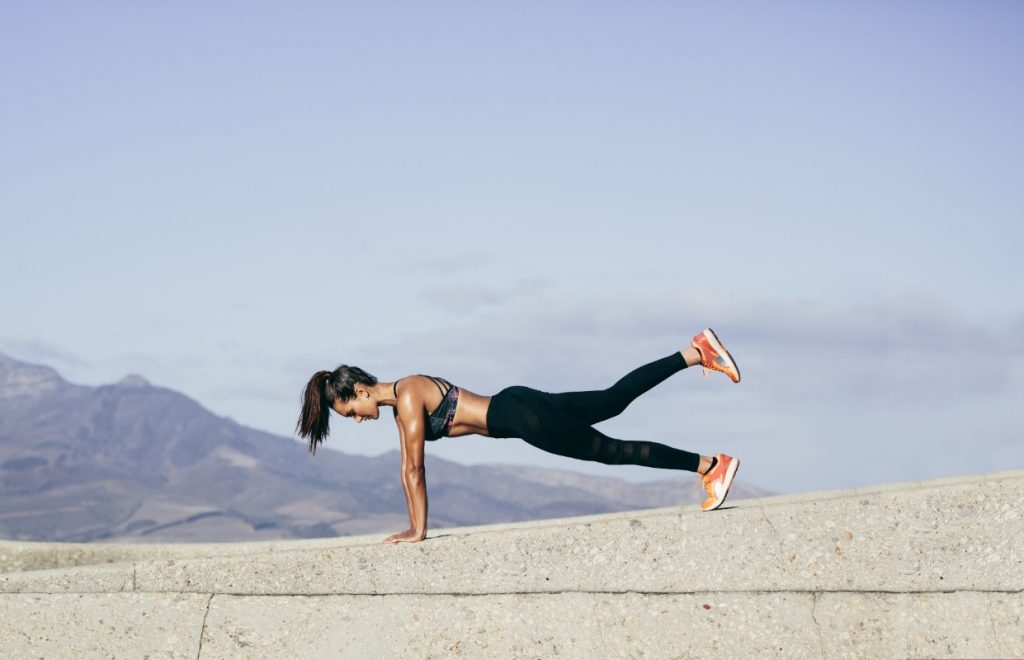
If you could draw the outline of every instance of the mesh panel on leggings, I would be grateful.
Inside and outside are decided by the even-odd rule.
[[[647,464],[650,456],[652,443],[643,441],[623,441],[595,435],[592,453],[587,459],[608,464]],[[635,451],[639,446],[639,452]]]

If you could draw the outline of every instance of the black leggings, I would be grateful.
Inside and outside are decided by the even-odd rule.
[[[499,438],[521,438],[532,445],[550,453],[608,464],[637,464],[651,467],[697,471],[701,455],[654,442],[618,440],[607,436],[590,426],[618,415],[637,397],[687,366],[681,353],[676,353],[639,367],[605,390],[557,393],[549,393],[522,386],[510,386],[491,397],[486,419],[490,437]]]

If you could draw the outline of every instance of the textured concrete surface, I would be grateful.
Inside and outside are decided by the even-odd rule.
[[[1020,657],[1024,644],[1024,598],[1019,594],[972,592],[921,594],[707,592],[698,594],[578,593],[549,594],[341,596],[245,596],[186,594],[16,594],[0,599],[0,620],[5,658],[51,657],[292,658],[331,657],[586,657],[698,658],[703,657],[972,657]]]
[[[354,537],[309,539],[298,541],[273,541],[238,543],[179,543],[157,544],[53,543],[14,541],[0,541],[0,573],[93,565],[165,558],[169,559],[191,557],[229,556],[245,554],[268,553],[283,549],[334,547],[351,543],[366,543],[368,537]]]
[[[117,548],[91,555],[70,547],[80,565],[87,557],[100,564],[0,574],[0,638],[16,657],[60,656],[165,657],[451,657],[642,657],[1024,657],[1024,471],[1006,472],[852,490],[734,501],[712,514],[688,507],[435,531],[422,543],[385,545],[381,535],[312,541],[186,546],[117,563]],[[61,565],[59,543],[33,555]],[[119,645],[134,634],[139,638],[129,647]]]
[[[0,655],[6,659],[25,658],[198,658],[200,636],[210,595],[192,594],[137,594],[13,594],[0,598]]]

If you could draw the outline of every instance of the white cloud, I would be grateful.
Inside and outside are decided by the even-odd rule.
[[[89,362],[72,353],[45,341],[35,339],[19,337],[1,337],[0,342],[0,352],[6,353],[11,357],[20,361],[47,365],[56,368],[60,371],[61,367],[84,367],[89,366]]]
[[[516,383],[554,390],[603,388],[634,367],[687,346],[692,335],[710,323],[733,353],[744,374],[744,386],[757,391],[768,402],[802,398],[868,402],[882,406],[943,405],[963,398],[992,396],[1018,389],[1024,352],[1016,324],[1001,328],[965,319],[947,302],[921,297],[898,297],[857,307],[843,307],[813,302],[748,298],[702,290],[650,291],[635,295],[584,296],[546,292],[524,295],[520,286],[504,294],[497,288],[488,290],[485,304],[450,319],[449,325],[409,333],[355,352],[373,363],[363,368],[401,376],[411,370],[430,370],[493,389]]]

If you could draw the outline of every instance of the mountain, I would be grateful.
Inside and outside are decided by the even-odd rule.
[[[50,367],[25,363],[0,354],[0,538],[31,541],[168,542],[246,541],[396,532],[408,528],[408,515],[400,480],[401,452],[397,449],[376,457],[350,455],[324,448],[310,455],[305,443],[249,428],[204,409],[198,402],[176,391],[152,385],[140,375],[128,375],[116,384],[93,387],[69,383]],[[692,494],[692,473],[643,484],[532,467],[500,465],[463,466],[428,454],[425,459],[430,513],[430,529],[580,515],[694,503],[704,498]],[[766,495],[770,492],[736,484],[731,495],[736,498]]]

